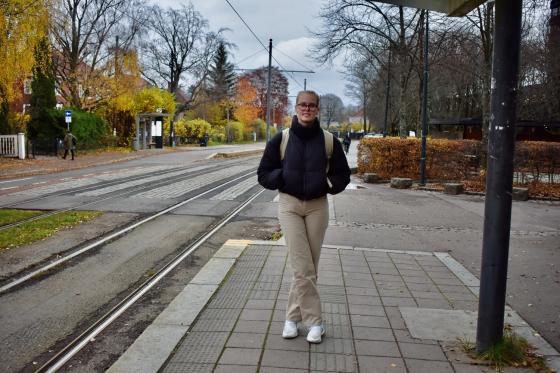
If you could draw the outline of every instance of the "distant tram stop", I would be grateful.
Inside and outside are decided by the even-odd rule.
[[[158,149],[163,149],[163,124],[164,118],[169,116],[169,114],[158,112],[154,112],[152,113],[140,113],[136,115],[136,134],[134,142],[134,149],[138,150],[155,148]]]

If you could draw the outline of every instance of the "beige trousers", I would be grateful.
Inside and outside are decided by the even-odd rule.
[[[307,201],[303,201],[284,193],[279,194],[279,210],[278,217],[287,243],[290,263],[293,275],[286,312],[286,320],[301,321],[307,326],[318,325],[322,323],[322,317],[321,304],[317,287],[317,274],[322,243],[328,226],[329,214],[327,196]]]

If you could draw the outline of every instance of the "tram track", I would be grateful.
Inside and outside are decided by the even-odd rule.
[[[62,257],[41,266],[14,279],[8,279],[0,288],[0,295],[16,288],[39,276],[42,276],[50,271],[72,259],[122,236],[131,231],[159,217],[177,209],[193,201],[233,183],[246,178],[255,173],[252,171],[224,182],[220,181],[217,186],[212,187],[189,198],[178,203],[174,204],[116,231],[99,238],[83,247],[81,247]],[[87,203],[86,205],[97,203],[110,198],[116,198],[116,196],[110,196],[102,199]],[[73,210],[85,206],[83,205],[69,209],[57,210],[56,213]],[[169,184],[168,180],[158,183],[158,186]],[[185,178],[193,175],[189,174]],[[126,192],[131,194],[131,191]]]
[[[233,209],[221,219],[181,250],[175,257],[165,264],[155,273],[131,292],[110,310],[100,317],[94,322],[84,331],[61,349],[38,369],[34,372],[55,372],[62,367],[73,357],[90,342],[94,341],[97,336],[157,284],[168,274],[184,260],[238,214],[265,190],[261,189],[254,193],[242,203]]]
[[[191,177],[197,177],[203,175],[208,172],[227,168],[229,164],[221,162],[219,165],[209,167],[205,166],[164,170],[154,174],[137,176],[126,179],[121,179],[104,183],[99,183],[95,185],[67,190],[61,193],[52,193],[15,203],[4,205],[0,208],[12,207],[40,201],[49,198],[86,193],[106,188],[116,187],[127,183],[142,182],[148,178],[156,178],[157,181],[147,185],[137,185],[126,188],[121,192],[115,192],[108,196],[102,197],[70,207],[62,209],[54,210],[12,223],[0,226],[0,231],[2,231],[20,226],[27,223],[65,212],[81,209],[113,199],[127,196],[138,192],[157,188],[167,184],[181,181]],[[162,179],[158,177],[168,175],[172,173],[177,175]]]

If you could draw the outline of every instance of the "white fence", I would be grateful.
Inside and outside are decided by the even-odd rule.
[[[17,157],[21,159],[25,159],[26,152],[25,149],[25,135],[22,133],[15,135],[0,135],[0,156],[9,157]]]

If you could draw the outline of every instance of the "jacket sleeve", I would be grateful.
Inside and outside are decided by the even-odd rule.
[[[257,171],[258,181],[264,188],[274,190],[282,188],[284,185],[284,181],[282,175],[282,162],[280,158],[280,145],[282,137],[282,132],[279,132],[267,143],[262,157]]]
[[[335,194],[342,192],[350,182],[350,169],[340,141],[335,136],[333,143],[333,152],[330,160],[329,169],[327,176],[332,186],[329,186],[328,193]]]

